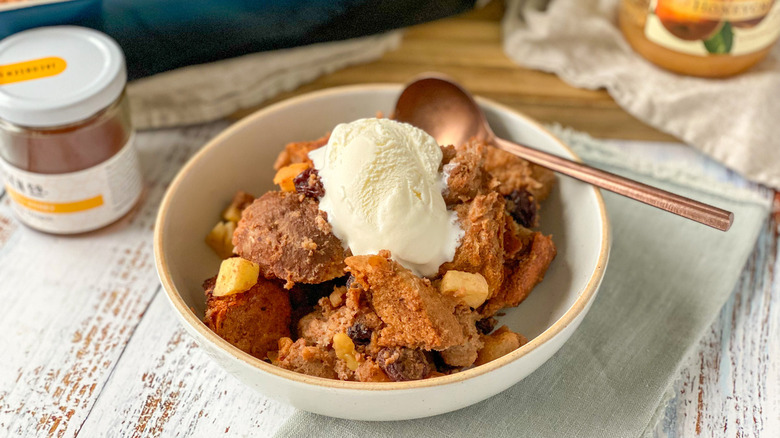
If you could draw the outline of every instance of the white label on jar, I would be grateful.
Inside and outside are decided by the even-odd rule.
[[[12,201],[11,205],[21,221],[34,228],[51,233],[68,234],[90,231],[109,224],[127,213],[137,201],[142,191],[142,183],[133,135],[119,152],[109,159],[93,167],[77,172],[61,174],[39,174],[21,170],[0,159],[0,163],[3,171],[6,191]]]

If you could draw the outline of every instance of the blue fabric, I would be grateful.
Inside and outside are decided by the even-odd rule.
[[[102,0],[81,0],[0,12],[0,37],[28,28],[56,24],[78,24],[102,30],[117,40],[125,52],[130,80],[188,65],[209,62],[255,52],[364,36],[464,12],[473,6],[475,0],[449,0],[435,1],[405,0],[386,1],[380,0],[220,0]]]

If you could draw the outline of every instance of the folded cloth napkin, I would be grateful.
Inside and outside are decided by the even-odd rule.
[[[555,356],[518,384],[498,395],[473,406],[451,413],[425,419],[394,422],[362,422],[334,419],[303,412],[295,413],[276,435],[282,437],[385,437],[408,436],[441,437],[481,436],[488,437],[636,437],[655,425],[650,423],[667,389],[677,377],[682,360],[711,324],[732,291],[769,211],[769,198],[727,183],[721,183],[679,163],[663,164],[639,160],[616,147],[595,141],[581,134],[559,129],[558,134],[587,162],[617,173],[710,203],[734,212],[735,220],[730,231],[723,233],[613,194],[603,192],[612,228],[613,242],[609,264],[596,300],[579,329]]]
[[[256,53],[216,62],[181,68],[131,82],[127,87],[133,122],[138,129],[159,128],[200,123],[222,118],[240,109],[256,105],[282,92],[292,90],[323,75],[354,64],[363,63],[379,58],[382,54],[397,47],[401,39],[401,31],[393,31],[388,33],[341,41],[321,43],[288,49]]]
[[[617,0],[509,0],[504,20],[504,50],[511,59],[523,66],[554,73],[573,86],[591,89],[605,88],[619,105],[639,119],[688,143],[750,179],[780,189],[780,124],[777,119],[780,110],[780,45],[776,46],[768,58],[744,74],[728,79],[703,79],[674,74],[655,66],[634,52],[625,40],[617,26]]]

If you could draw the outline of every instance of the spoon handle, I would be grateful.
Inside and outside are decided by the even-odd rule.
[[[733,213],[653,187],[604,171],[548,153],[495,137],[491,142],[497,147],[541,166],[616,193],[723,231],[727,231],[733,223]]]

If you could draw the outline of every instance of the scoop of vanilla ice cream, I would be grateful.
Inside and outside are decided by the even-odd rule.
[[[309,153],[326,192],[320,200],[320,209],[326,212],[334,233],[354,255],[375,254],[384,249],[391,252],[392,258],[418,275],[431,276],[436,274],[440,265],[452,259],[463,233],[454,212],[448,211],[441,193],[443,180],[439,169],[443,153],[434,138],[414,126],[387,119],[372,118],[336,125],[326,145]]]

